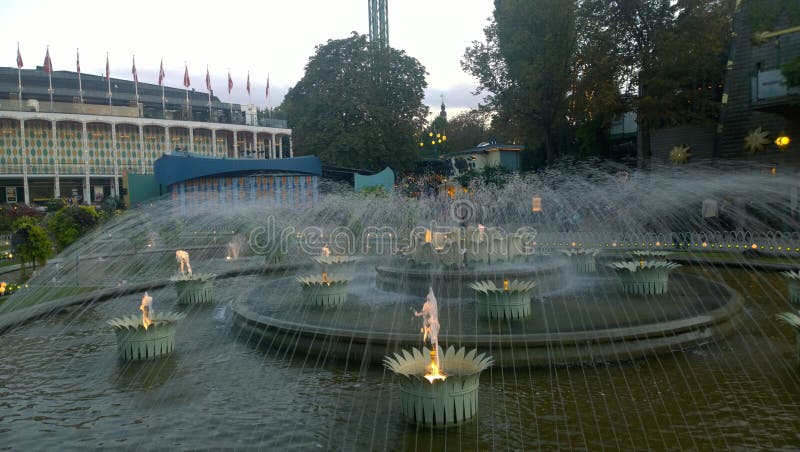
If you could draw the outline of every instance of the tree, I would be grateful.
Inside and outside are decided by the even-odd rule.
[[[285,110],[293,128],[294,146],[298,155],[317,154],[326,164],[375,170],[390,166],[398,170],[409,168],[416,157],[416,132],[422,129],[428,109],[422,102],[426,85],[424,67],[415,59],[396,49],[380,47],[368,41],[366,36],[354,34],[348,38],[328,41],[325,45],[317,46],[315,55],[310,58],[302,79],[288,91],[281,108]]]
[[[487,125],[487,115],[479,110],[471,110],[460,113],[449,120],[447,130],[447,140],[448,144],[452,150],[457,151],[471,148],[476,146],[482,142],[488,141],[489,137],[489,133]]]
[[[585,49],[591,49],[595,42],[587,36],[597,36],[598,29],[608,37],[599,55],[606,54],[618,67],[614,78],[625,84],[632,100],[631,107],[637,114],[642,151],[641,160],[645,163],[650,157],[650,131],[655,128],[708,120],[716,118],[726,58],[726,51],[729,38],[732,2],[724,0],[584,0],[579,14],[583,30],[595,30],[594,35],[587,34],[580,40]]]
[[[575,23],[575,2],[571,0],[496,0],[493,21],[485,30],[486,43],[475,42],[465,53],[462,67],[479,80],[479,91],[487,90],[492,93],[484,101],[484,107],[494,111],[492,128],[513,141],[521,141],[530,149],[544,145],[548,163],[552,163],[556,156],[555,134],[566,123],[567,95],[572,83],[571,68],[576,46]]]
[[[98,221],[98,215],[94,208],[90,206],[70,206],[56,213],[50,220],[48,226],[54,237],[59,248],[64,249],[94,227]]]
[[[14,222],[13,244],[16,254],[22,263],[31,262],[35,271],[37,261],[41,266],[45,265],[47,258],[51,255],[52,244],[44,228],[38,225],[34,219],[30,217],[23,217]]]

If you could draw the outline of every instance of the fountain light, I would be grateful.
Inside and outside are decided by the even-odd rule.
[[[169,279],[176,284],[177,302],[181,304],[210,303],[213,301],[213,281],[216,275],[208,273],[194,274],[193,275],[188,252],[184,250],[178,250],[176,253],[176,259],[179,264],[179,272]]]
[[[406,350],[384,358],[384,365],[394,372],[405,377],[400,384],[401,403],[404,415],[409,421],[422,425],[446,427],[458,425],[477,414],[479,374],[493,363],[493,359],[482,354],[477,356],[477,350],[473,350],[468,353],[462,348],[456,352],[452,346],[442,353],[438,341],[440,327],[438,315],[438,303],[431,287],[429,291],[421,311],[415,311],[413,316],[422,318],[423,342],[430,342],[432,349],[423,348],[423,352],[414,347],[410,353]]]
[[[487,318],[506,319],[514,319],[528,317],[531,313],[531,294],[537,282],[526,280],[512,280],[504,279],[502,288],[495,285],[494,281],[490,280],[476,281],[467,286],[475,291],[476,305],[480,315]]]
[[[301,284],[303,299],[309,304],[322,307],[339,305],[346,301],[347,297],[347,289],[348,279],[330,275],[325,270],[318,276],[312,276],[296,277],[297,281]]]
[[[321,250],[322,256],[331,256],[331,252],[330,248],[326,245],[324,245]]]
[[[596,272],[596,257],[600,250],[596,248],[575,248],[577,249],[558,250],[568,257],[570,264],[574,271],[581,273],[592,273]]]
[[[173,312],[161,313],[154,313],[152,299],[146,291],[139,308],[142,312],[141,318],[133,315],[110,319],[107,323],[113,327],[116,333],[119,357],[124,360],[140,360],[156,358],[170,354],[174,349],[175,328],[177,321],[184,318],[186,314]]]
[[[643,258],[638,261],[621,261],[608,264],[609,267],[617,271],[619,277],[626,292],[639,295],[650,294],[665,294],[668,290],[668,280],[669,274],[672,270],[681,266],[680,264],[664,260],[646,260]]]

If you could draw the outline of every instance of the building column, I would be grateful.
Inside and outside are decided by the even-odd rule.
[[[165,125],[164,127],[165,139],[165,146],[166,152],[163,153],[165,154],[171,152],[172,149],[171,144],[169,131],[169,127]]]
[[[270,156],[271,160],[276,158],[275,147],[275,134],[273,133],[271,134],[270,143]]]
[[[278,143],[279,158],[283,159],[283,140],[281,139]]]
[[[211,153],[212,151],[212,156],[217,156],[217,149],[216,134],[216,130],[212,128],[211,133],[212,144]]]
[[[142,174],[146,174],[146,158],[145,154],[146,152],[145,141],[143,125],[139,124],[139,146],[138,155],[140,156],[141,164],[141,170]]]
[[[293,136],[289,135],[289,144],[290,158],[294,158],[293,151],[292,137]]]
[[[60,168],[60,162],[59,142],[57,132],[57,122],[52,120],[52,130],[54,159],[54,198],[60,198],[60,182],[59,178]]]
[[[23,178],[24,204],[29,205],[30,203],[30,198],[28,178],[28,151],[26,143],[25,132],[24,120],[20,119],[20,144],[22,147],[22,156]]]
[[[189,147],[188,152],[194,152],[194,139],[193,128],[191,127],[189,127]]]
[[[253,139],[253,143],[252,141],[253,147],[252,145],[252,150],[255,155],[255,158],[258,158],[257,139],[257,132],[253,131],[252,133]]]
[[[84,122],[82,122],[82,142],[83,146],[84,166],[84,176],[83,199],[83,204],[90,204],[90,185],[89,162],[88,137],[87,134],[87,124]]]
[[[233,134],[233,142],[234,158],[238,158],[239,157],[238,150],[237,133],[234,129]]]
[[[115,197],[119,199],[119,168],[118,161],[119,151],[117,145],[116,124],[112,123],[111,126],[111,131],[113,158],[113,172],[114,176],[113,183],[113,192]]]

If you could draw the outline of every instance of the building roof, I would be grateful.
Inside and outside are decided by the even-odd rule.
[[[47,72],[39,66],[37,69],[24,69],[20,71],[24,99],[37,99],[41,101],[49,101],[49,81]],[[52,76],[54,102],[72,102],[80,96],[77,72],[67,71],[53,71]],[[108,104],[108,84],[105,77],[81,72],[81,86],[85,103],[96,104]],[[134,81],[111,77],[112,102],[116,105],[128,105],[136,100]],[[16,99],[18,91],[18,68],[0,67],[0,97]],[[138,83],[139,103],[161,109],[162,103],[162,87],[156,84],[140,82]],[[164,86],[164,93],[167,106],[183,106],[186,102],[186,90]],[[195,108],[208,108],[208,92],[191,89],[188,91],[190,104]],[[232,104],[220,101],[212,92],[212,108],[229,110]],[[235,110],[241,110],[241,105],[233,104]]]
[[[254,174],[266,172],[275,173],[288,173],[314,175],[320,176],[322,172],[321,162],[317,156],[307,156],[284,159],[236,159],[201,157],[189,154],[165,154],[154,162],[154,171],[157,182],[163,185],[170,185],[192,179],[213,176],[228,176]]]
[[[522,145],[499,143],[480,143],[478,146],[464,150],[449,153],[442,156],[445,159],[465,155],[471,155],[481,153],[487,153],[495,151],[509,151],[518,152],[522,151],[526,148]]]

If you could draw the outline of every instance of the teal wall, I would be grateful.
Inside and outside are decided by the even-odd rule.
[[[134,174],[128,173],[125,177],[123,186],[128,190],[125,200],[129,207],[135,207],[139,203],[143,203],[160,197],[161,193],[160,186],[157,182],[154,174]]]
[[[395,174],[393,170],[387,167],[380,172],[373,175],[363,175],[356,173],[354,175],[355,192],[359,192],[368,187],[383,186],[387,193],[391,193],[393,191],[395,180]]]

